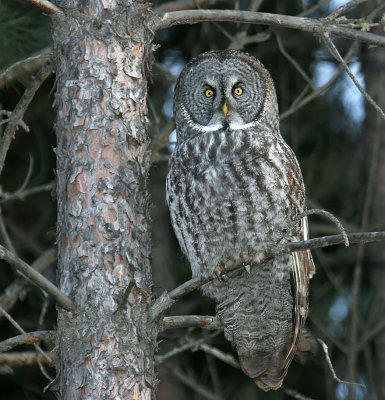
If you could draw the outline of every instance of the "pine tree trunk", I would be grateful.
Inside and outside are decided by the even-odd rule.
[[[146,126],[146,106],[147,84],[144,74],[146,58],[150,52],[152,36],[144,24],[150,12],[148,8],[134,0],[121,1],[105,0],[62,0],[55,3],[65,11],[67,21],[54,21],[53,26],[57,66],[57,90],[55,100],[57,111],[57,176],[58,222],[57,226],[58,256],[58,283],[61,290],[73,299],[77,310],[73,313],[59,310],[57,335],[57,369],[59,376],[59,388],[62,399],[151,399],[154,384],[154,354],[156,343],[156,328],[148,321],[147,312],[151,299],[152,281],[150,265],[149,202],[147,179],[150,164]]]

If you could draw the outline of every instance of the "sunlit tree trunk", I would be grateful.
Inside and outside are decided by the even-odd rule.
[[[149,9],[135,0],[119,1],[115,0],[61,0],[56,3],[66,14],[67,22],[56,21],[54,16],[53,30],[56,51],[57,77],[56,105],[58,222],[57,227],[59,259],[59,288],[73,299],[77,310],[73,313],[59,310],[57,336],[57,368],[59,376],[58,384],[62,399],[150,399],[154,386],[154,351],[156,343],[156,328],[148,321],[147,312],[151,298],[152,282],[150,266],[149,202],[147,186],[147,177],[150,164],[146,128],[146,106],[147,84],[144,74],[152,37],[145,24]]]

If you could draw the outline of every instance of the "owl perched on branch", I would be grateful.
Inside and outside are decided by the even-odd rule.
[[[310,251],[303,251],[279,256],[261,261],[260,244],[287,241],[300,241],[308,238],[307,219],[303,218],[293,226],[293,220],[306,209],[304,184],[297,160],[293,152],[280,135],[278,109],[275,89],[269,73],[257,59],[240,51],[226,50],[203,53],[191,61],[182,72],[175,87],[174,110],[177,134],[177,143],[170,160],[167,181],[167,198],[173,226],[181,247],[190,262],[194,277],[206,277],[215,273],[224,278],[227,269],[244,263],[245,268],[241,273],[228,279],[217,279],[203,286],[203,293],[216,300],[217,315],[224,327],[224,335],[236,348],[242,369],[263,390],[279,389],[296,352],[309,349],[309,343],[302,333],[308,310],[309,276],[315,271]]]

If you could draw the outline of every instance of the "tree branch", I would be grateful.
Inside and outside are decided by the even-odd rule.
[[[316,19],[278,14],[230,10],[218,10],[207,9],[203,10],[191,10],[168,12],[161,15],[154,20],[154,29],[157,30],[167,28],[175,25],[188,24],[193,24],[201,22],[214,21],[257,24],[296,29],[317,34],[323,34],[327,33],[346,38],[365,42],[369,44],[380,46],[385,46],[385,37],[377,34],[356,30],[350,28],[342,27],[326,18],[320,19]]]
[[[330,38],[328,33],[324,33],[322,36],[328,49],[330,53],[343,67],[358,89],[364,96],[367,100],[376,110],[379,114],[384,121],[385,119],[385,114],[384,112],[373,99],[365,90],[360,84],[355,76],[335,46],[333,42]]]
[[[6,365],[12,367],[29,366],[33,366],[38,362],[46,364],[50,364],[55,357],[55,353],[47,353],[51,360],[47,360],[42,354],[36,354],[36,352],[31,351],[27,352],[13,352],[2,354],[0,354],[0,365]]]
[[[214,316],[189,315],[183,315],[181,316],[171,316],[163,318],[162,325],[160,331],[163,331],[169,329],[179,328],[194,327],[198,327],[203,328],[209,330],[213,330],[222,329],[222,325],[221,325],[219,320]]]
[[[13,139],[18,126],[19,126],[24,114],[35,95],[37,91],[46,78],[52,73],[53,69],[51,62],[47,62],[39,71],[29,87],[25,91],[17,105],[13,111],[4,133],[1,138],[0,159],[0,174],[3,168],[6,156],[10,145]]]
[[[30,188],[29,189],[21,188],[16,191],[12,193],[11,193],[3,192],[5,193],[0,193],[0,204],[13,200],[22,200],[26,197],[31,195],[45,191],[52,191],[56,186],[56,180],[49,182],[41,185]]]
[[[75,307],[71,299],[62,293],[57,287],[22,260],[9,251],[7,249],[0,245],[0,258],[3,259],[14,266],[17,270],[21,272],[34,283],[42,289],[49,294],[57,301],[58,305],[65,309],[69,311],[73,311]]]
[[[178,0],[174,1],[170,1],[155,8],[156,13],[163,13],[173,11],[192,9],[215,5],[215,4],[225,0]]]
[[[0,297],[0,306],[7,311],[12,307],[21,296],[26,287],[30,282],[22,277],[12,282],[12,284],[8,286],[4,292]],[[50,248],[42,253],[32,264],[31,267],[37,271],[37,272],[42,273],[55,261],[57,256],[57,252],[56,248]]]
[[[335,11],[330,14],[327,18],[328,19],[332,20],[338,17],[343,13],[351,8],[356,6],[360,4],[369,1],[367,0],[352,0],[336,9]]]
[[[39,51],[37,54],[16,62],[0,73],[0,89],[6,85],[11,83],[21,75],[26,74],[30,74],[34,73],[37,69],[42,67],[51,57],[53,49],[49,46]]]
[[[9,350],[17,346],[25,344],[33,344],[43,340],[52,340],[54,336],[54,331],[48,331],[39,331],[31,332],[19,335],[0,342],[0,352],[4,352]]]
[[[56,6],[54,4],[47,0],[24,0],[32,4],[41,9],[44,13],[49,15],[58,14],[63,14],[61,10]]]
[[[170,366],[166,366],[167,370],[178,379],[193,391],[198,394],[200,398],[210,400],[224,400],[222,397],[210,391],[201,385],[202,384],[190,376],[185,374],[179,370]]]
[[[345,238],[343,234],[326,236],[297,242],[291,242],[280,244],[265,243],[261,244],[259,248],[254,251],[264,253],[264,259],[260,261],[257,265],[267,260],[268,258],[297,251],[309,250],[315,248],[328,247],[334,245],[345,243]],[[215,279],[215,274],[205,278],[194,278],[184,283],[170,292],[164,292],[154,303],[150,311],[150,316],[154,319],[167,309],[177,300],[201,286]],[[367,243],[381,241],[385,241],[385,231],[380,232],[365,232],[346,234],[350,243]],[[230,274],[242,270],[244,267],[241,265],[227,269]]]
[[[328,347],[324,341],[318,338],[317,339],[317,340],[320,344],[321,345],[324,352],[325,358],[329,367],[330,371],[331,372],[334,379],[336,381],[341,384],[344,384],[352,386],[358,386],[364,388],[362,389],[366,389],[366,386],[360,383],[352,382],[345,381],[338,378],[334,370],[330,357],[328,353]]]

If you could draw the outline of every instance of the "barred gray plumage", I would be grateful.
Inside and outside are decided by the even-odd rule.
[[[305,217],[291,230],[292,221],[306,209],[304,184],[296,157],[280,135],[277,100],[272,79],[261,63],[247,53],[231,50],[204,53],[192,60],[181,73],[175,89],[174,107],[177,135],[177,143],[170,159],[167,181],[167,197],[172,223],[181,247],[190,262],[193,276],[200,277],[211,275],[222,268],[255,263],[254,267],[225,281],[215,280],[203,286],[203,293],[214,299],[217,305],[217,315],[223,324],[225,337],[232,342],[237,351],[243,371],[248,375],[264,390],[276,389],[280,387],[298,347],[298,341],[307,316],[309,275],[315,271],[310,252],[305,251],[273,258],[261,262],[260,244],[308,239],[307,222]]]

